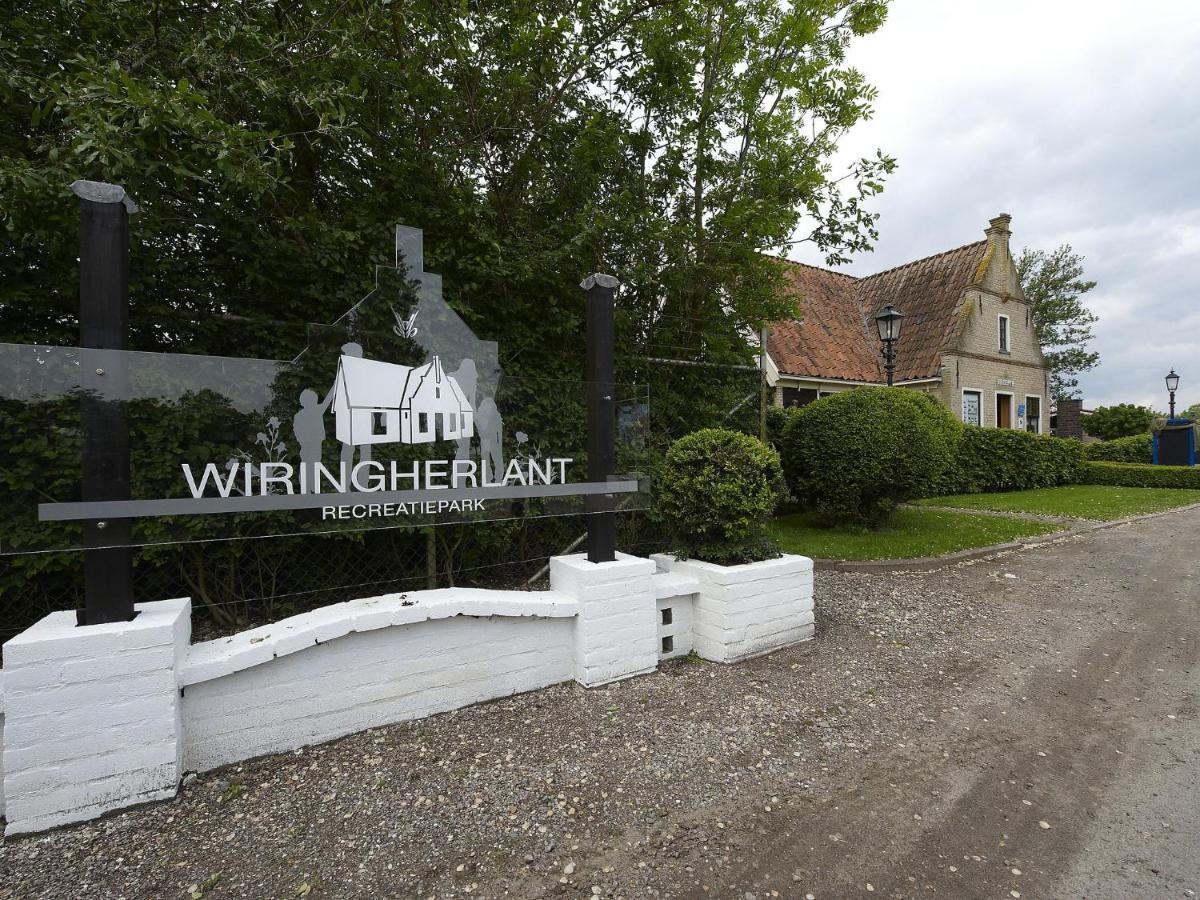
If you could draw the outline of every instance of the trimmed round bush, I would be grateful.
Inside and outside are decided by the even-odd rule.
[[[948,409],[927,396],[904,388],[864,387],[829,395],[801,408],[786,425],[782,439],[782,461],[788,484],[796,498],[830,524],[881,525],[887,521],[899,503],[930,494],[954,461],[962,427]]]
[[[676,441],[667,452],[657,484],[656,509],[671,534],[676,552],[683,556],[726,565],[777,557],[778,549],[766,534],[766,526],[778,502],[783,486],[779,455],[773,448],[743,433],[720,429],[703,429]]]

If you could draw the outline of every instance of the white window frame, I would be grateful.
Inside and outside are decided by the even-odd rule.
[[[1038,430],[1031,433],[1040,434],[1045,434],[1043,422],[1044,423],[1046,414],[1045,405],[1042,395],[1025,395],[1026,404],[1026,429],[1028,432],[1028,399],[1039,399],[1039,407]]]
[[[978,395],[979,399],[979,424],[972,427],[984,427],[985,421],[985,411],[983,401],[985,394],[984,390],[968,387],[964,387],[961,391],[961,395],[960,400],[965,400],[966,393],[972,393]],[[960,402],[960,418],[963,411],[964,404]],[[963,424],[968,424],[964,418],[962,418]]]
[[[1010,316],[1003,314],[998,314],[998,348],[1001,353],[1010,353],[1012,341],[1011,322]]]
[[[1009,430],[1015,430],[1017,427],[1016,423],[1017,419],[1017,406],[1015,402],[1015,392],[996,390],[994,396],[992,407],[994,420],[994,427],[998,429],[1002,427],[999,423],[998,406],[998,398],[1001,396],[1008,396],[1010,400],[1010,423]]]

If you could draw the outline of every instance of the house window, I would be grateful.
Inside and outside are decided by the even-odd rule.
[[[962,408],[962,419],[965,424],[978,426],[981,425],[981,392],[977,391],[963,391]]]
[[[999,315],[998,320],[999,348],[1000,352],[1010,353],[1009,317],[1005,315]]]
[[[1037,434],[1041,434],[1040,417],[1040,396],[1026,396],[1025,403],[1026,430],[1031,433]]]
[[[818,399],[818,391],[811,389],[803,389],[784,387],[782,390],[782,402],[784,407],[796,407],[806,405]]]
[[[427,433],[429,429],[429,413],[422,412],[417,415],[417,431],[422,434]]]
[[[384,411],[372,411],[371,434],[374,436],[385,436],[388,432],[386,414]]]

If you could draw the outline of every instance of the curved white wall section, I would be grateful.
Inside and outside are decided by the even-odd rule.
[[[771,651],[813,635],[812,561],[794,555],[732,568],[662,557],[651,560],[619,554],[613,562],[592,564],[581,554],[551,560],[549,592],[499,591],[460,588],[392,594],[337,604],[218,640],[190,644],[190,603],[186,598],[137,605],[133,621],[76,628],[74,613],[54,612],[4,645],[4,668],[0,673],[0,813],[6,813],[8,835],[91,819],[104,812],[174,795],[183,772],[209,769],[266,754],[284,752],[365,729],[443,712],[572,679],[587,687],[654,671],[661,659],[694,651],[706,659],[727,662]]]
[[[182,702],[185,770],[202,771],[255,756],[291,750],[372,727],[417,718],[568,680],[573,670],[572,618],[458,618],[441,621],[432,620],[350,633],[330,641],[305,646],[285,655],[231,674],[185,687]]]

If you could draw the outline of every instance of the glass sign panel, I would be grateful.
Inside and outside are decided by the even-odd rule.
[[[395,266],[378,268],[375,289],[332,325],[309,325],[307,347],[291,361],[228,358],[26,345],[0,345],[0,408],[5,426],[0,448],[0,555],[81,547],[83,524],[131,519],[134,545],[583,513],[587,496],[605,498],[592,512],[646,507],[649,500],[645,453],[650,401],[645,386],[615,385],[617,473],[601,483],[587,482],[587,383],[511,377],[501,371],[496,343],[478,339],[442,297],[440,276],[423,271],[420,231],[398,227]],[[128,490],[97,492],[84,483],[83,471],[114,471],[115,482],[127,478]],[[105,546],[102,523],[87,538],[87,547]]]

